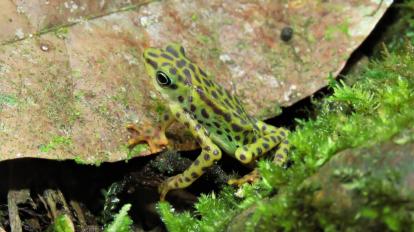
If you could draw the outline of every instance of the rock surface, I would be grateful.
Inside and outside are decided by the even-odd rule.
[[[125,125],[130,122],[145,126],[156,127],[158,113],[165,108],[162,101],[152,88],[144,71],[141,55],[144,48],[151,46],[162,46],[172,41],[178,41],[184,45],[190,57],[198,63],[221,84],[239,97],[251,114],[261,118],[269,118],[279,113],[279,106],[288,106],[309,95],[327,84],[327,75],[338,73],[352,52],[366,37],[392,2],[388,0],[380,1],[293,1],[276,3],[272,1],[228,1],[224,0],[204,1],[81,1],[31,1],[9,0],[0,2],[0,44],[0,160],[28,157],[55,159],[74,159],[84,163],[99,163],[105,161],[117,161],[134,156],[150,154],[145,145],[130,153],[126,147],[127,135]],[[172,145],[178,149],[189,149],[195,147],[192,139],[178,127],[171,131]]]

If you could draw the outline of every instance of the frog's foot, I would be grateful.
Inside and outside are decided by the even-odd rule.
[[[167,193],[171,190],[175,189],[184,188],[191,184],[192,181],[188,178],[185,178],[182,173],[178,175],[170,177],[159,185],[158,190],[158,191],[160,195],[160,200],[163,201],[164,201]]]
[[[235,185],[240,186],[244,184],[245,183],[253,183],[260,179],[260,175],[257,169],[254,169],[253,171],[247,174],[241,178],[237,179],[231,179],[226,182],[230,185]]]
[[[168,142],[167,137],[166,139],[165,132],[161,129],[154,129],[149,127],[145,127],[141,129],[139,129],[136,125],[132,124],[130,124],[125,127],[134,134],[128,141],[128,148],[132,148],[139,144],[143,143],[147,143],[150,149],[151,153],[155,153],[160,151],[162,150],[167,146]]]
[[[290,149],[290,145],[289,141],[285,139],[279,145],[274,155],[274,157],[273,162],[278,165],[282,167],[286,165],[288,162],[289,157],[288,157]]]
[[[174,188],[171,185],[172,182],[174,181],[171,179],[175,177],[171,177],[160,184],[158,188],[158,191],[160,195],[160,201],[165,201],[166,194],[171,190]]]

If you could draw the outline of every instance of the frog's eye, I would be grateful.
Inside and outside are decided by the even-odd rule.
[[[166,87],[172,84],[171,80],[164,72],[158,71],[156,74],[156,79],[158,84],[163,87]]]

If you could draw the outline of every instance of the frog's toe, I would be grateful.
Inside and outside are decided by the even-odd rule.
[[[163,201],[164,201],[166,196],[169,191],[180,187],[178,185],[178,180],[177,176],[172,176],[174,177],[171,177],[161,183],[158,188],[158,191],[160,195],[160,200]]]
[[[126,127],[128,130],[134,131],[138,133],[139,133],[139,128],[134,124],[127,124]]]
[[[141,129],[132,124],[130,124],[125,127],[132,133],[131,137],[128,141],[128,146],[130,149],[141,143],[147,143],[150,149],[151,153],[155,153],[160,151],[164,149],[168,144],[168,141],[165,135],[164,131],[159,130],[151,128],[152,127],[144,127]]]
[[[230,185],[235,185],[240,186],[244,184],[245,183],[253,183],[260,179],[260,175],[257,169],[254,169],[253,171],[247,174],[241,178],[237,179],[231,179],[226,182]]]
[[[158,188],[158,191],[160,195],[160,201],[165,201],[166,194],[168,193],[170,189],[168,188],[168,184],[167,182],[163,182],[163,184],[162,182]]]

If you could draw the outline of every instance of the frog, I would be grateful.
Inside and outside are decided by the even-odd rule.
[[[143,134],[129,140],[129,146],[132,147],[144,140],[150,144],[150,151],[159,149],[151,142],[154,138],[163,145],[168,144],[165,132],[174,121],[180,123],[188,129],[201,149],[200,154],[184,172],[168,178],[159,185],[160,200],[165,200],[166,194],[172,190],[186,188],[201,176],[225,154],[229,155],[245,165],[252,165],[261,157],[270,153],[273,157],[273,162],[281,166],[287,163],[290,146],[288,139],[289,130],[282,127],[276,127],[249,115],[238,97],[226,89],[187,56],[183,46],[178,43],[168,43],[165,48],[148,47],[143,52],[143,59],[146,72],[154,88],[160,95],[168,109],[160,119],[160,130],[157,130],[156,135],[151,135],[151,130],[147,130],[147,134]],[[255,182],[260,176],[257,167],[251,172],[240,179],[229,179],[228,184],[239,186],[247,182]],[[129,124],[128,129],[139,131],[137,127]]]

